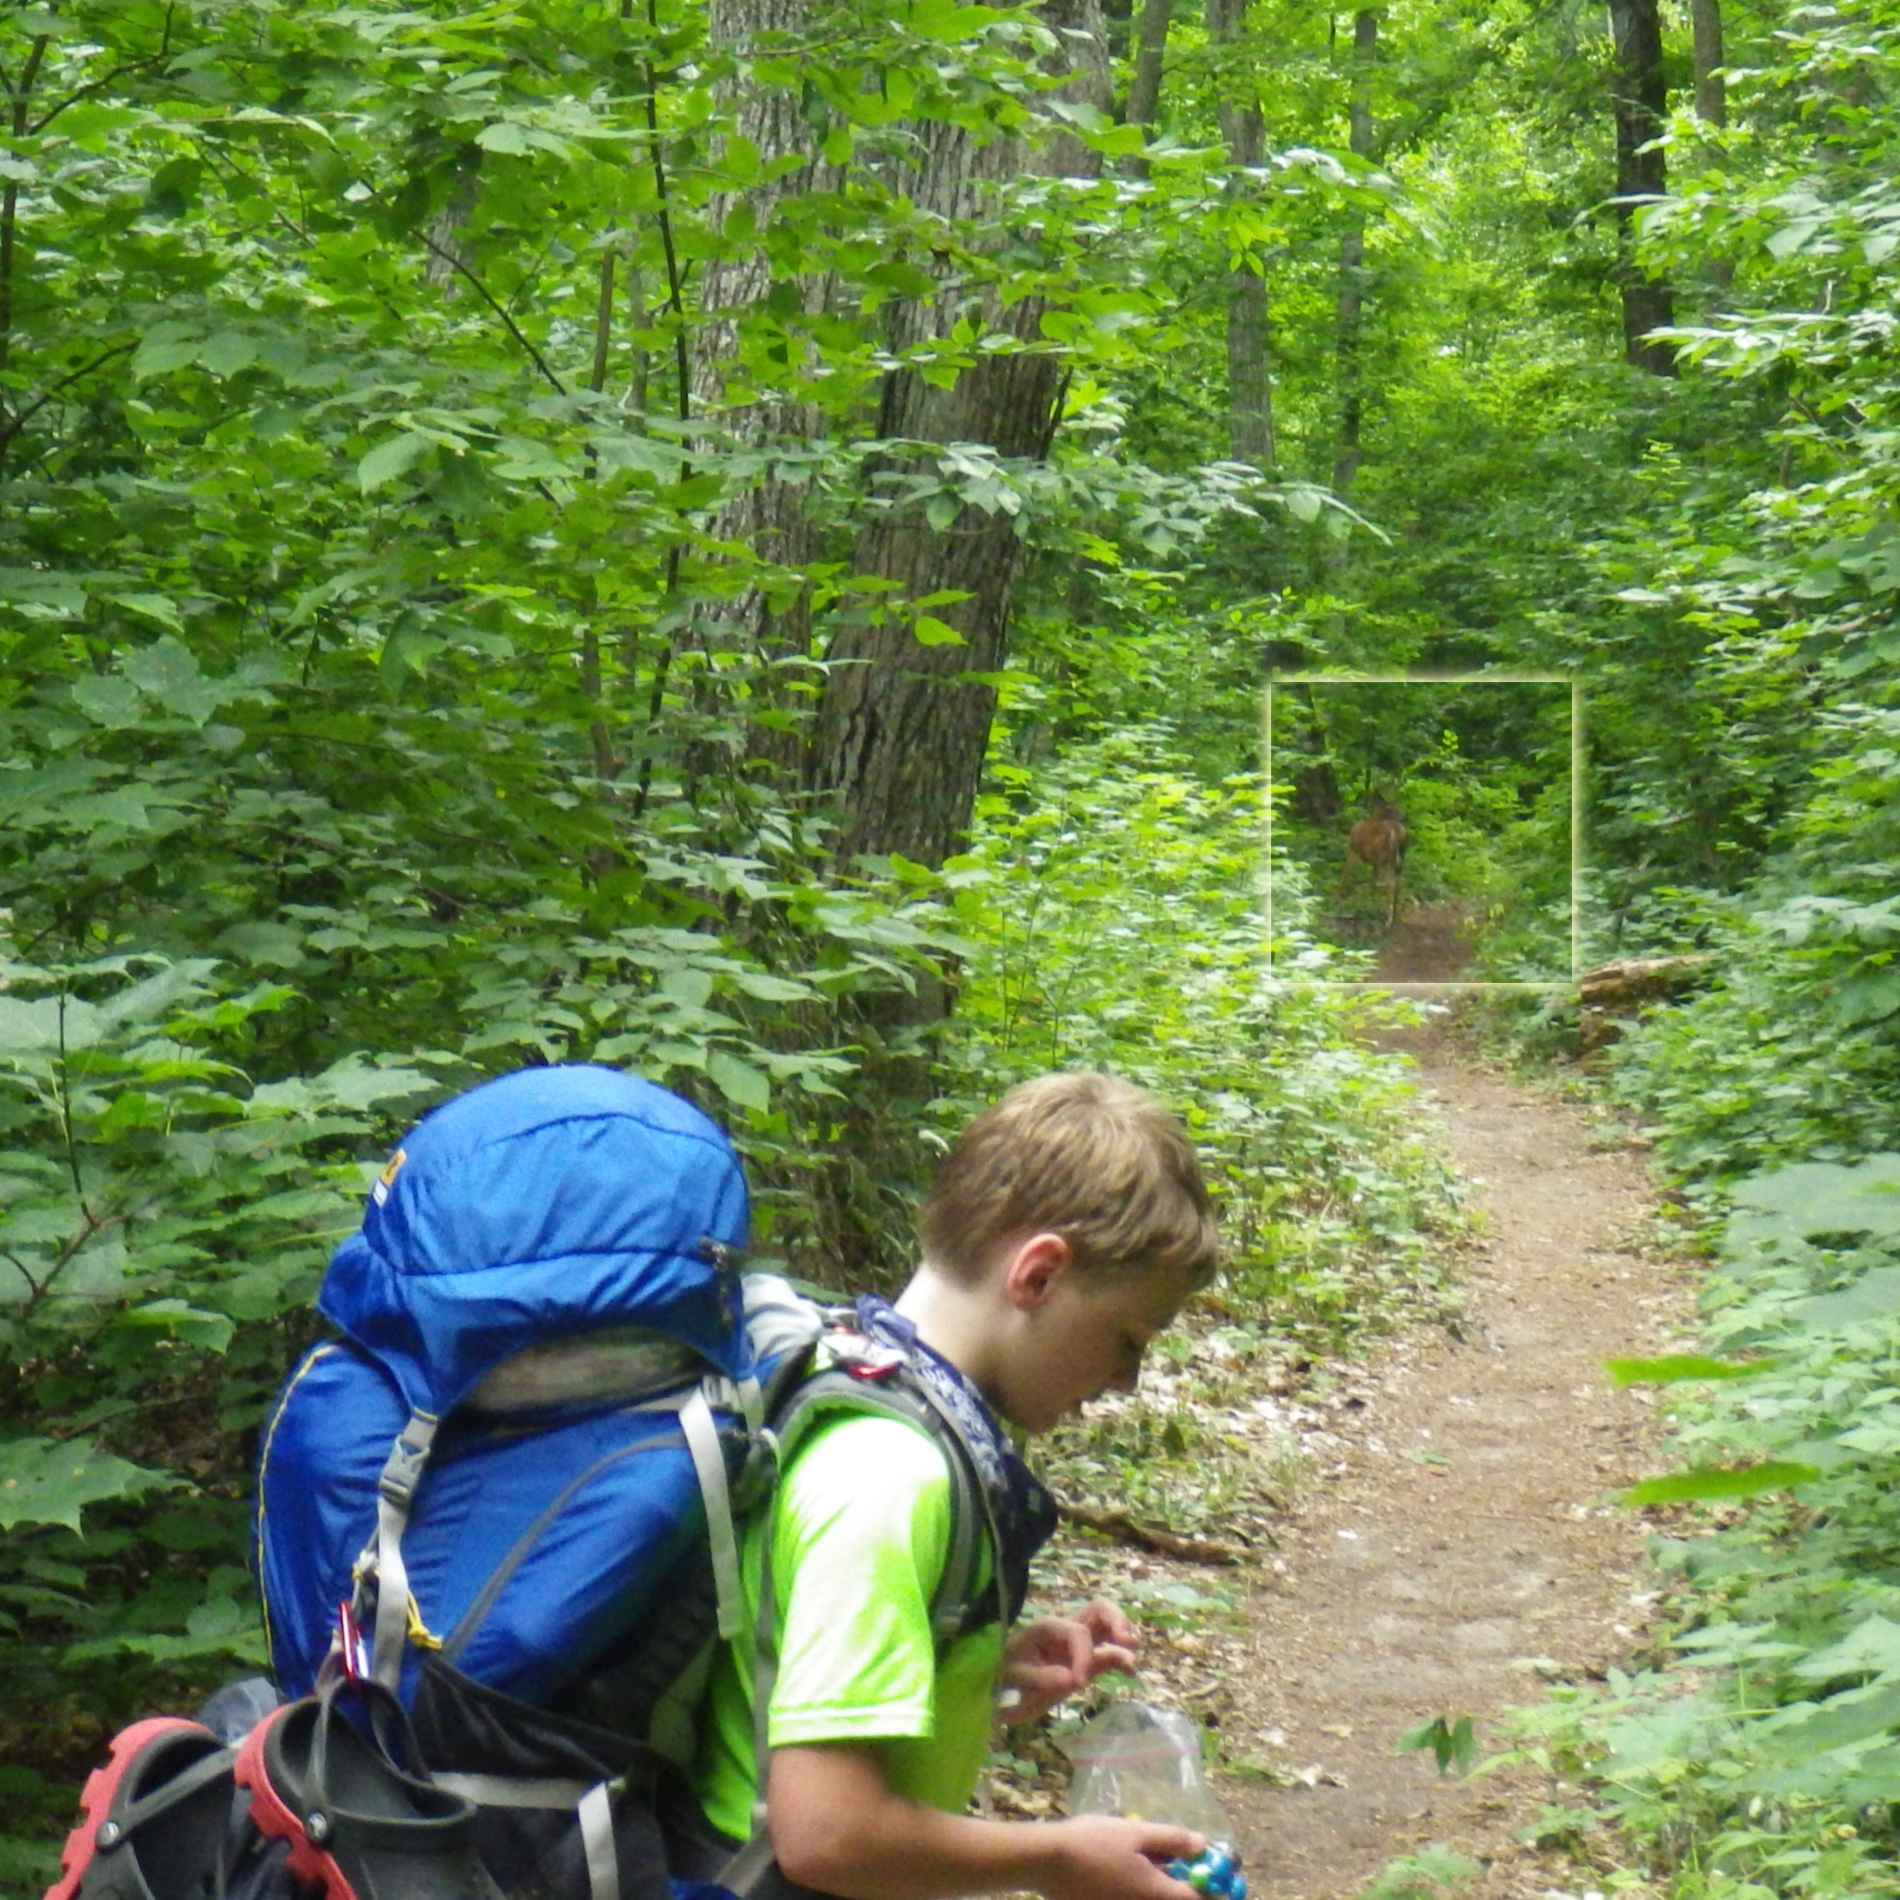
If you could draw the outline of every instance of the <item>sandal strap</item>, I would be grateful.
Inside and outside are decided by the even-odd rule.
[[[114,1804],[100,1824],[114,1824],[121,1830],[118,1839],[125,1839],[151,1819],[215,1780],[231,1777],[236,1751],[216,1744],[202,1757],[145,1792]]]

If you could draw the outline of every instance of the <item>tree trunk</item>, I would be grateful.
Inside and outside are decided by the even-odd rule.
[[[902,615],[844,628],[833,640],[813,752],[812,783],[837,801],[842,855],[895,853],[935,867],[959,848],[971,817],[994,711],[995,689],[965,676],[994,673],[1005,659],[1011,591],[1022,549],[1012,515],[965,506],[946,527],[933,528],[915,504],[875,515],[857,543],[853,571],[897,582],[900,601],[956,591],[969,598],[931,610],[961,635],[963,644],[921,644]],[[1044,458],[1058,418],[1063,377],[1052,356],[983,354],[945,390],[908,371],[892,372],[884,382],[878,436],[941,444],[985,444],[1004,460]],[[1051,134],[1038,151],[1011,137],[980,144],[958,127],[931,126],[909,195],[952,220],[996,222],[996,190],[1026,173],[1081,176],[1098,163],[1074,138]],[[966,294],[950,293],[936,305],[897,305],[891,342],[894,353],[946,331],[962,316],[1029,342],[1040,340],[1044,300],[1032,296],[1006,308],[992,294],[972,313]],[[1081,64],[1064,94],[1107,108],[1107,64],[1097,0],[1045,0],[1040,16]]]
[[[1662,377],[1677,373],[1672,346],[1650,339],[1649,333],[1674,321],[1670,286],[1648,274],[1634,256],[1634,218],[1639,205],[1666,195],[1665,158],[1660,146],[1667,109],[1658,0],[1610,0],[1609,9],[1615,55],[1614,100],[1617,165],[1616,197],[1622,252],[1619,269],[1626,360],[1632,365]]]
[[[1344,498],[1351,495],[1360,461],[1363,408],[1362,336],[1365,288],[1365,220],[1363,212],[1353,209],[1342,242],[1336,302],[1336,361],[1340,396],[1339,421],[1333,477],[1334,492]],[[1362,161],[1373,155],[1372,74],[1378,54],[1378,26],[1376,12],[1364,8],[1355,13],[1349,128],[1350,150]]]
[[[736,135],[750,141],[765,167],[795,159],[790,169],[746,190],[717,198],[708,208],[708,222],[718,226],[740,206],[750,213],[758,239],[705,262],[698,286],[699,331],[691,371],[692,406],[698,415],[718,418],[732,438],[745,445],[806,444],[829,431],[814,406],[746,389],[735,357],[743,319],[773,292],[775,279],[763,237],[787,203],[841,187],[843,174],[816,151],[822,136],[806,117],[800,88],[752,81],[749,58],[794,44],[813,30],[811,0],[710,0],[709,41],[739,62],[729,101]],[[763,766],[789,790],[805,775],[807,737],[787,715],[789,697],[774,684],[800,675],[769,672],[770,663],[809,654],[813,635],[809,589],[799,582],[775,587],[757,583],[747,586],[700,628],[705,643],[748,654],[761,668],[753,703],[766,717],[751,724],[745,743],[749,767]],[[716,538],[745,546],[770,568],[803,571],[824,552],[810,517],[807,489],[767,474],[725,502],[711,531]],[[834,289],[828,277],[814,275],[798,285],[805,314],[822,313]]]
[[[1696,118],[1704,125],[1718,131],[1726,127],[1727,113],[1724,39],[1720,0],[1691,0]],[[1726,293],[1733,281],[1734,261],[1728,256],[1714,256],[1707,259],[1706,272],[1719,293]]]
[[[1273,417],[1266,283],[1262,274],[1244,264],[1230,274],[1228,293],[1227,355],[1230,455],[1262,471],[1273,468],[1277,459]],[[1220,54],[1218,119],[1230,164],[1236,174],[1261,165],[1264,146],[1264,127],[1253,76],[1241,46],[1247,0],[1207,0],[1207,33]],[[1237,174],[1228,188],[1233,195],[1248,195],[1257,187]]]
[[[1141,127],[1151,138],[1157,115],[1167,39],[1171,20],[1172,0],[1144,0],[1138,24],[1138,36],[1123,122]],[[1146,172],[1145,160],[1130,160],[1130,169],[1140,175]]]
[[[1720,128],[1727,124],[1723,26],[1719,0],[1691,0],[1696,117],[1705,124]]]

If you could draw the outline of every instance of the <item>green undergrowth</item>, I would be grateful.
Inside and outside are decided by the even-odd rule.
[[[1727,1896],[1889,1894],[1900,1882],[1900,1316],[1900,1155],[1880,1154],[1854,1164],[1808,1162],[1751,1176],[1732,1187],[1705,1299],[1707,1356],[1617,1363],[1619,1377],[1669,1385],[1680,1470],[1637,1487],[1630,1501],[1665,1513],[1654,1555],[1666,1581],[1666,1618],[1650,1652],[1598,1691],[1569,1689],[1527,1720],[1526,1754],[1594,1792],[1577,1821],[1613,1819],[1638,1864],[1620,1877],[1661,1886],[1680,1900],[1727,1900]]]
[[[1408,1304],[1440,1298],[1438,1241],[1460,1227],[1458,1185],[1421,1127],[1408,1063],[1362,1045],[1365,1003],[1344,989],[1265,976],[1260,779],[1251,773],[1212,783],[1190,771],[1175,728],[1159,720],[1072,749],[1037,773],[1010,773],[984,802],[972,853],[950,866],[958,926],[971,948],[957,1016],[958,1070],[969,1093],[945,1098],[947,1127],[1013,1081],[1054,1068],[1107,1068],[1152,1089],[1188,1123],[1218,1199],[1227,1257],[1220,1310],[1235,1325],[1269,1327],[1319,1352]],[[1301,963],[1323,976],[1326,956],[1304,932],[1312,901],[1300,865],[1275,857],[1275,969]]]
[[[1345,999],[1261,981],[1256,781],[1197,779],[1159,725],[1115,735],[1030,775],[1002,776],[969,855],[887,902],[833,892],[807,922],[805,966],[704,933],[654,931],[629,951],[648,963],[592,965],[563,991],[570,1022],[534,1054],[616,1060],[696,1092],[732,1127],[758,1182],[761,1238],[802,1263],[826,1231],[819,1129],[833,1104],[863,1086],[835,1016],[797,1038],[758,1012],[789,997],[814,1017],[819,999],[920,967],[931,946],[954,944],[962,989],[930,1117],[907,1130],[910,1146],[943,1139],[1017,1079],[1052,1068],[1110,1068],[1155,1089],[1189,1124],[1220,1200],[1229,1267],[1175,1368],[1186,1396],[1163,1417],[1138,1407],[1075,1452],[1103,1467],[1085,1494],[1117,1497],[1214,1533],[1254,1480],[1228,1457],[1246,1367],[1306,1360],[1409,1307],[1441,1305],[1437,1243],[1460,1219],[1448,1170],[1419,1136],[1403,1065],[1360,1048]],[[464,1041],[341,1058],[311,1073],[267,1081],[283,1019],[306,1006],[295,981],[242,981],[227,962],[123,956],[57,966],[8,963],[0,1010],[0,1347],[0,1676],[9,1686],[0,1718],[0,1892],[43,1882],[77,1782],[113,1728],[145,1711],[192,1708],[206,1688],[263,1661],[243,1552],[255,1421],[312,1327],[310,1301],[329,1250],[356,1220],[368,1160],[431,1101],[482,1072]],[[904,1151],[872,1186],[899,1213],[913,1188]],[[490,1054],[504,1068],[527,1053],[514,1043]],[[1152,1614],[1198,1614],[1192,1605],[1158,1602]]]

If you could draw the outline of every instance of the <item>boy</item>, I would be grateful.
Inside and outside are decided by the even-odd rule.
[[[1200,1837],[1178,1827],[1095,1815],[1026,1825],[964,1814],[987,1749],[991,1711],[1028,1721],[1105,1670],[1132,1665],[1133,1625],[1105,1602],[1007,1634],[995,1619],[937,1646],[928,1613],[948,1546],[950,1477],[937,1442],[897,1418],[847,1417],[817,1427],[792,1460],[773,1511],[748,1539],[746,1585],[755,1618],[768,1536],[779,1659],[769,1712],[769,1767],[755,1770],[751,1637],[720,1654],[696,1790],[715,1827],[744,1840],[763,1793],[779,1869],[788,1881],[848,1900],[928,1900],[1029,1888],[1054,1900],[1183,1900],[1160,1863],[1200,1852]],[[895,1307],[865,1301],[859,1321],[876,1340],[899,1350],[957,1414],[985,1472],[1009,1607],[1020,1608],[1029,1560],[1054,1526],[1054,1503],[1012,1452],[997,1422],[1040,1432],[1101,1392],[1134,1390],[1144,1349],[1216,1267],[1217,1236],[1194,1154],[1180,1126],[1146,1093],[1110,1076],[1062,1073],[1019,1085],[969,1127],[946,1159],[921,1213],[922,1264]]]

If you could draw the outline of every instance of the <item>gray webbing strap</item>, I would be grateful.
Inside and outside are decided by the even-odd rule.
[[[431,1778],[436,1785],[481,1806],[520,1809],[572,1810],[576,1813],[588,1875],[590,1900],[621,1900],[614,1822],[615,1799],[624,1791],[624,1783],[616,1779],[593,1784],[579,1779],[514,1777],[436,1771]]]
[[[378,1589],[371,1662],[374,1679],[393,1691],[399,1686],[407,1630],[410,1592],[400,1544],[413,1499],[429,1454],[438,1421],[427,1413],[415,1412],[396,1439],[378,1481],[378,1498],[373,1567]]]
[[[749,1376],[737,1382],[720,1375],[709,1375],[700,1382],[700,1388],[705,1394],[710,1405],[716,1409],[739,1413],[752,1433],[760,1432],[764,1423],[764,1394],[757,1377]]]
[[[620,1886],[614,1831],[613,1799],[614,1783],[608,1782],[592,1787],[578,1803],[577,1810],[588,1874],[591,1900],[619,1900]]]
[[[584,1780],[552,1777],[510,1777],[486,1774],[433,1771],[430,1778],[438,1786],[482,1806],[521,1809],[575,1810],[596,1784]]]
[[[972,1607],[981,1554],[980,1540],[972,1534],[956,1535],[958,1521],[971,1526],[979,1518],[988,1534],[992,1571],[991,1584],[998,1620],[1007,1634],[1010,1616],[1007,1581],[1002,1566],[1003,1541],[993,1499],[974,1475],[981,1466],[968,1435],[950,1407],[939,1401],[926,1382],[918,1381],[917,1393],[923,1407],[933,1415],[961,1454],[947,1458],[953,1493],[953,1533],[943,1576],[933,1606],[933,1631],[940,1643],[947,1643],[962,1631],[962,1615]]]
[[[743,1847],[726,1864],[717,1875],[717,1883],[739,1900],[749,1900],[754,1887],[775,1866],[775,1854],[769,1834],[761,1824]]]
[[[710,1552],[717,1596],[719,1636],[730,1642],[742,1628],[743,1608],[740,1584],[740,1554],[722,1446],[704,1387],[695,1391],[679,1411],[680,1426],[693,1461],[706,1510]]]

